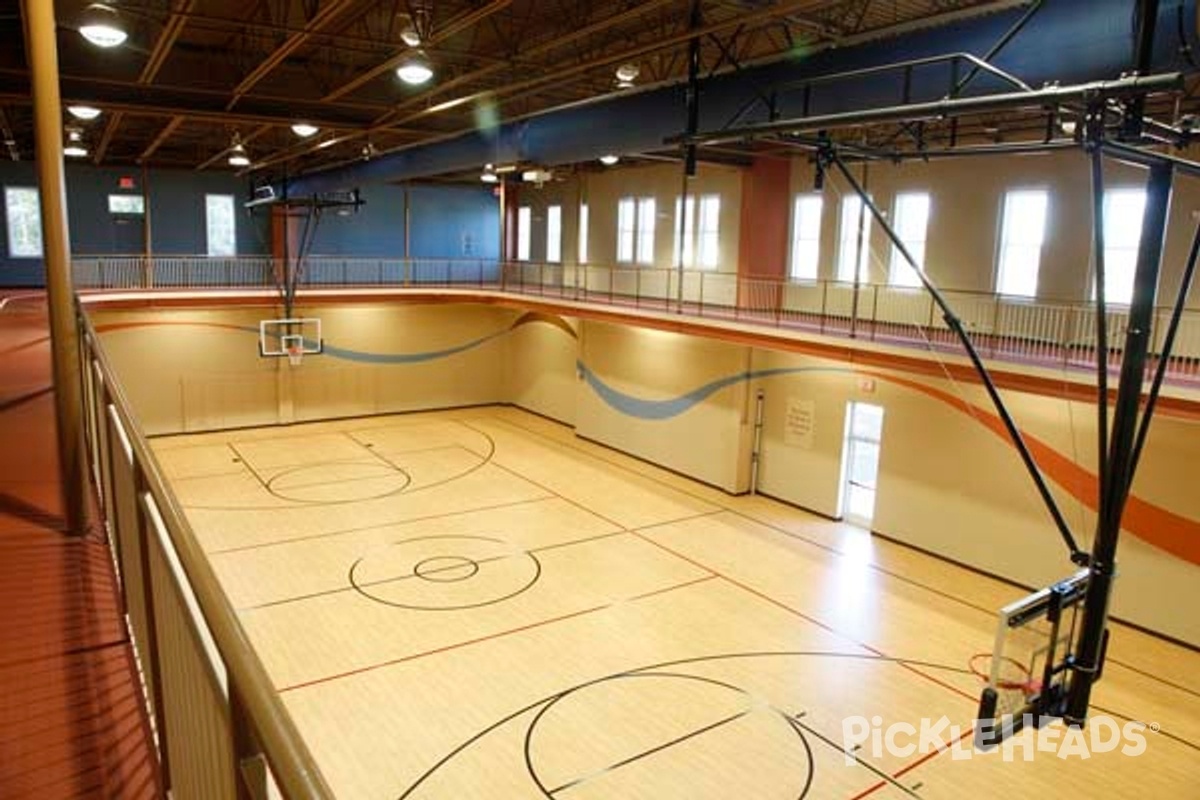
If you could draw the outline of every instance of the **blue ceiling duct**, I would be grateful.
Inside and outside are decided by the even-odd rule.
[[[486,163],[533,163],[546,166],[594,159],[606,153],[627,154],[662,149],[665,138],[681,133],[685,121],[684,86],[676,86],[625,93],[393,153],[374,160],[295,178],[288,190],[294,195],[337,190],[374,182],[399,181],[480,168]],[[812,86],[807,92],[795,83],[820,76],[961,51],[982,57],[1027,10],[1023,5],[954,23],[845,47],[827,49],[729,73],[702,82],[700,97],[700,131],[726,127],[742,112],[739,125],[768,120],[765,103],[748,105],[755,97],[775,94],[777,112],[785,118],[814,115],[900,104],[904,78],[900,71]],[[1114,79],[1132,69],[1135,3],[1130,0],[1045,0],[1041,8],[991,63],[1036,88],[1050,82],[1065,84]],[[1153,59],[1154,71],[1195,71],[1200,52],[1196,0],[1162,0]],[[936,100],[946,95],[954,77],[948,62],[913,69],[909,89],[910,102]],[[969,95],[998,91],[1007,87],[993,76],[980,74],[962,94]]]

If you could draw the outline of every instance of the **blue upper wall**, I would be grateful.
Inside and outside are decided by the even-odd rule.
[[[408,252],[411,258],[457,259],[462,258],[498,259],[499,255],[499,203],[489,188],[480,186],[426,185],[404,186],[376,183],[359,186],[364,205],[355,213],[347,216],[325,211],[318,224],[309,251],[313,255],[400,259],[405,253],[406,202],[409,222]]]
[[[108,195],[146,193],[154,255],[203,255],[206,251],[205,194],[233,194],[237,209],[238,254],[269,254],[271,247],[269,211],[261,206],[253,213],[242,209],[241,202],[247,195],[247,180],[225,172],[199,172],[184,170],[151,170],[145,180],[140,169],[67,164],[68,218],[72,254],[81,255],[138,254],[144,252],[144,219],[108,213]],[[405,216],[406,194],[412,228],[408,251],[413,258],[499,258],[499,208],[497,199],[487,187],[441,186],[400,186],[375,182],[361,187],[365,205],[349,217],[326,211],[321,217],[308,253],[316,255],[396,259],[405,255]],[[42,259],[12,258],[9,253],[6,216],[3,212],[2,187],[38,185],[33,162],[0,162],[0,286],[36,286],[45,283]],[[135,189],[119,189],[121,177],[134,178]]]
[[[311,193],[351,187],[370,181],[398,181],[482,168],[485,163],[523,162],[549,166],[593,159],[608,153],[620,155],[662,149],[667,138],[684,132],[686,123],[684,86],[675,85],[638,92],[613,94],[596,102],[548,112],[429,144],[416,146],[372,160],[299,177],[291,182],[293,193]],[[776,110],[784,119],[889,106],[902,102],[903,73],[873,74],[816,86],[810,93],[795,82],[905,60],[963,52],[984,56],[1026,10],[1014,7],[951,24],[813,53],[798,51],[783,60],[726,73],[701,82],[699,105],[699,131],[724,129],[756,98],[776,93]],[[1072,83],[1114,79],[1132,68],[1135,0],[1045,0],[1039,11],[992,62],[1038,88],[1048,82]],[[1200,49],[1197,33],[1197,0],[1174,0],[1160,3],[1152,69],[1158,71],[1198,69],[1188,54]],[[960,65],[943,64],[913,70],[911,90],[913,102],[944,97]],[[984,74],[967,86],[966,95],[997,91],[1005,85]],[[758,102],[739,120],[743,124],[768,121],[767,105]]]
[[[499,203],[490,188],[457,186],[415,186],[410,189],[411,256],[415,258],[464,258],[499,259],[500,231]]]
[[[134,168],[114,168],[67,164],[68,221],[72,254],[80,255],[101,254],[135,254],[144,252],[144,219],[110,214],[107,197],[111,194],[147,194],[152,251],[157,255],[202,254],[207,250],[205,222],[205,194],[232,194],[240,212],[237,218],[238,253],[261,254],[269,252],[270,242],[266,214],[260,213],[253,217],[241,210],[241,201],[247,194],[246,180],[225,172],[202,173],[178,170],[154,170],[144,183],[141,170]],[[9,286],[43,285],[44,272],[41,259],[12,258],[9,251],[6,214],[0,208],[0,285]],[[31,162],[0,162],[0,187],[18,186],[37,187],[35,165]],[[122,177],[134,178],[135,189],[120,189],[119,182]]]

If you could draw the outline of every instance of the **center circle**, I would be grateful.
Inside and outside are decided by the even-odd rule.
[[[422,579],[437,582],[446,583],[466,580],[478,573],[480,568],[478,562],[466,557],[456,556],[434,556],[418,562],[413,569],[413,574]]]
[[[366,599],[393,607],[422,611],[457,611],[488,606],[508,600],[529,590],[540,578],[541,564],[534,553],[501,537],[459,534],[438,534],[410,538],[371,548],[351,565],[348,576],[351,587]]]

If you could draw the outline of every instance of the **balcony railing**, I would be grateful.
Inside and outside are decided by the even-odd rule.
[[[143,678],[163,778],[171,797],[210,800],[238,800],[282,795],[287,800],[326,800],[333,796],[252,647],[207,558],[169,488],[90,321],[81,314],[80,368],[85,401],[84,416],[89,462],[116,559],[122,601]]]
[[[961,348],[927,293],[919,289],[823,280],[803,282],[741,277],[723,272],[661,268],[509,262],[492,259],[379,259],[310,257],[303,260],[297,283],[298,287],[477,287],[506,292],[653,310],[952,352]],[[1097,348],[1094,304],[1022,299],[969,291],[943,290],[984,357],[1051,367],[1094,369]],[[216,258],[116,256],[75,259],[75,284],[82,289],[164,289],[277,288],[283,262],[269,257]],[[1176,383],[1200,381],[1200,311],[1186,311],[1166,370],[1168,379]],[[1108,309],[1108,347],[1115,367],[1126,336],[1127,312],[1120,306]],[[1151,352],[1160,354],[1170,312],[1164,307],[1155,313]]]

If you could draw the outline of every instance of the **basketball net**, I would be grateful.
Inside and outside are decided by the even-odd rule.
[[[302,344],[296,343],[294,344],[289,344],[286,349],[287,358],[291,366],[299,366],[302,362],[304,352]]]

